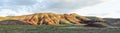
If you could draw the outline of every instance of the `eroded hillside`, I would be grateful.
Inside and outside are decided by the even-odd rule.
[[[33,25],[55,25],[68,24],[87,24],[97,22],[101,22],[105,21],[101,18],[96,17],[96,20],[93,20],[84,16],[79,15],[74,13],[70,14],[63,14],[49,13],[38,13],[34,14],[27,15],[19,16],[14,16],[4,17],[0,17],[0,19],[1,21],[6,20],[18,20],[23,22],[24,23],[30,24]]]

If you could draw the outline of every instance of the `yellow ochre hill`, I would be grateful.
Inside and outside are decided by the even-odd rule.
[[[0,17],[0,21],[7,20],[18,20],[24,22],[22,23],[26,23],[32,25],[55,25],[68,24],[83,24],[83,23],[87,24],[97,22],[101,22],[105,21],[101,18],[97,18],[97,20],[91,20],[91,19],[84,16],[80,16],[80,15],[74,13],[70,14],[64,14],[50,13],[37,13],[35,14],[26,15],[20,16],[12,16],[4,17]]]

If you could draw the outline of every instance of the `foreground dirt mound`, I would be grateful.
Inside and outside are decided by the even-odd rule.
[[[9,17],[0,17],[0,20],[20,20],[17,22],[15,21],[13,22],[13,24],[19,23],[22,24],[23,23],[23,24],[26,23],[26,24],[32,24],[32,25],[44,25],[45,24],[45,25],[60,25],[60,24],[83,24],[84,23],[84,24],[91,24],[95,22],[103,22],[104,20],[100,18],[98,18],[97,20],[92,20],[84,16],[81,16],[74,13],[71,14],[56,14],[56,13],[37,13],[37,14],[31,14],[31,15],[23,15],[23,16],[9,16]],[[4,23],[4,22],[0,22],[0,23]],[[8,21],[6,24],[9,23]],[[22,21],[21,23],[20,21]],[[12,24],[11,22],[10,22]],[[23,23],[24,22],[24,23]]]
[[[0,21],[0,25],[30,25],[30,24],[22,22],[23,21],[13,20],[3,20],[5,21]]]

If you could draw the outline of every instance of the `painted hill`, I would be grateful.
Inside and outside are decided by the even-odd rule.
[[[76,24],[80,25],[93,24],[95,22],[101,22],[105,21],[101,18],[96,17],[95,20],[84,16],[79,15],[74,13],[70,14],[63,14],[49,13],[38,13],[34,14],[27,15],[19,16],[14,16],[0,17],[1,22],[2,21],[7,20],[17,20],[23,22],[21,23],[26,23],[30,25],[55,25],[68,24]]]

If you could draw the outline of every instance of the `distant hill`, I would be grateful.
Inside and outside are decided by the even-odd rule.
[[[106,21],[103,22],[111,26],[116,27],[120,27],[120,18],[101,18]],[[93,16],[86,16],[86,17],[91,19],[94,20],[97,18]]]
[[[105,21],[106,19],[105,23],[110,24],[108,25],[120,27],[120,18],[104,18]]]

